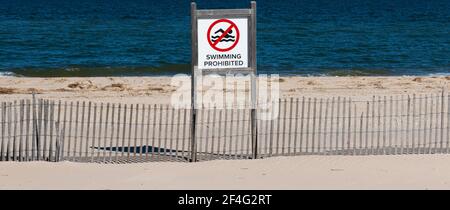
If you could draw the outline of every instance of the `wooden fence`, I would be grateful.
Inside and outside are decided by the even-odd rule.
[[[196,124],[196,138],[191,140],[191,109],[175,109],[168,105],[123,104],[64,101],[56,101],[34,98],[0,103],[0,161],[64,161],[124,163],[154,161],[198,161],[218,159],[252,159],[255,154],[257,158],[290,155],[383,155],[449,153],[450,147],[450,97],[443,92],[438,94],[395,96],[378,96],[366,101],[359,101],[344,97],[322,98],[294,98],[282,99],[272,104],[272,120],[257,118],[257,145],[253,145],[252,136],[251,110],[247,108],[222,109],[214,108],[203,108],[198,110]]]

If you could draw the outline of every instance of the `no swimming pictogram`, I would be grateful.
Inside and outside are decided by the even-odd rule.
[[[210,46],[214,49],[221,52],[226,52],[231,50],[238,44],[240,36],[239,29],[235,23],[228,19],[220,19],[213,22],[209,27],[207,33],[207,39]]]

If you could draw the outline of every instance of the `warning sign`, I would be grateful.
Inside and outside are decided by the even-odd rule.
[[[208,30],[207,37],[209,43],[212,48],[218,51],[225,52],[232,50],[237,44],[239,41],[239,34],[240,36],[239,30],[235,23],[227,19],[221,19],[216,21],[212,24],[211,25]]]
[[[198,42],[198,65],[199,69],[218,69],[241,68],[248,68],[248,19],[198,19],[198,32],[197,36]]]

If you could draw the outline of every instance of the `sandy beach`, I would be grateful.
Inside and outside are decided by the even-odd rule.
[[[36,0],[32,1],[2,1],[0,8],[0,190],[21,189],[176,190],[205,190],[206,194],[215,194],[210,190],[303,190],[404,189],[421,190],[450,189],[450,1],[341,1],[328,4],[318,1],[177,1],[55,1]],[[211,204],[213,198],[186,195],[177,201],[177,205]],[[156,197],[150,196],[150,204],[171,205]],[[273,202],[297,205],[303,197],[285,202],[280,199]],[[228,207],[242,198],[230,196]]]
[[[108,164],[97,164],[62,162],[58,163],[38,162],[6,162],[0,163],[0,189],[446,189],[450,188],[450,168],[447,164],[450,160],[449,155],[407,155],[397,156],[388,155],[384,156],[313,156],[277,157],[258,160],[220,160],[195,163],[175,163],[169,162],[125,164],[120,165]],[[178,88],[172,85],[169,77],[47,78],[0,77],[0,94],[3,101],[31,98],[31,93],[36,92],[40,98],[68,100],[84,100],[97,102],[146,103],[170,103],[171,95]],[[280,77],[281,97],[320,97],[345,96],[357,99],[369,99],[374,95],[394,95],[439,93],[444,88],[450,88],[450,77],[440,77]]]
[[[115,165],[107,164],[87,164],[64,162],[57,163],[37,162],[22,163],[12,162],[0,163],[0,189],[154,189],[446,189],[450,188],[450,155],[407,155],[405,156],[314,156],[280,157],[257,160],[245,160],[211,161],[195,163],[154,163]]]
[[[23,99],[30,96],[33,91],[37,93],[39,97],[49,99],[73,100],[78,99],[100,102],[145,103],[153,104],[154,103],[169,103],[171,99],[171,94],[176,91],[178,87],[174,86],[171,81],[172,77],[88,77],[78,78],[74,77],[66,78],[40,78],[0,77],[0,93],[4,100],[19,99]],[[281,98],[292,97],[327,97],[334,96],[351,97],[354,99],[369,99],[374,95],[394,95],[439,93],[444,88],[450,88],[450,76],[422,77],[413,76],[393,77],[302,77],[295,76],[291,77],[280,77],[280,94]],[[189,88],[184,91],[190,91]]]

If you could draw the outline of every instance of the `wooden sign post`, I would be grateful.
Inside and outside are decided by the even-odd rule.
[[[191,78],[191,161],[196,162],[196,135],[197,99],[197,83],[198,77],[213,74],[226,76],[227,75],[249,75],[251,79],[251,125],[253,158],[257,158],[257,126],[256,113],[257,109],[256,105],[257,99],[256,76],[257,69],[256,64],[256,2],[252,0],[250,9],[230,9],[208,10],[197,10],[196,3],[192,1],[191,6],[192,59],[191,66],[192,71]]]

